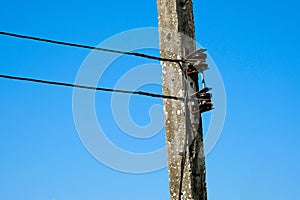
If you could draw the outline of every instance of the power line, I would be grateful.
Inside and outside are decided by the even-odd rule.
[[[125,90],[113,89],[98,87],[87,86],[74,84],[59,82],[42,80],[38,79],[29,78],[12,76],[0,74],[0,78],[6,79],[17,80],[23,81],[40,83],[45,84],[63,86],[77,88],[92,90],[102,91],[116,93],[121,93],[138,95],[147,96],[155,98],[171,99],[176,100],[184,100],[184,98],[180,97],[171,96],[158,94],[150,93],[142,91],[133,91]]]
[[[145,54],[134,52],[129,52],[111,49],[106,48],[96,47],[85,45],[72,43],[59,41],[41,38],[30,36],[23,35],[6,32],[0,32],[0,35],[5,35],[7,36],[19,38],[32,40],[49,43],[61,45],[76,47],[80,48],[91,49],[101,51],[114,53],[128,55],[150,59],[162,61],[173,62],[177,63],[184,62],[186,61],[182,60],[176,59],[163,58],[155,56]]]

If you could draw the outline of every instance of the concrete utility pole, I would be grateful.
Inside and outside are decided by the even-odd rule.
[[[163,73],[162,77],[163,81],[163,94],[187,98],[185,102],[173,100],[164,99],[164,106],[165,128],[167,144],[170,196],[171,200],[207,200],[205,162],[203,146],[203,139],[201,114],[193,111],[190,107],[199,103],[198,100],[191,101],[190,97],[199,90],[198,77],[198,73],[191,75],[187,75],[186,71],[189,66],[185,63],[180,64],[172,62],[162,62],[162,67]],[[161,57],[175,59],[181,59],[196,50],[195,43],[194,19],[193,14],[193,4],[192,0],[157,0],[159,19],[160,45]]]

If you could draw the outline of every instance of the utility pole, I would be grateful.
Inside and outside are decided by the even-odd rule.
[[[200,70],[195,68],[187,62],[180,63],[163,61],[162,63],[162,80],[163,94],[184,97],[186,101],[180,101],[165,99],[163,101],[167,152],[168,158],[168,165],[170,196],[170,200],[207,200],[206,178],[202,128],[201,109],[192,109],[198,106],[200,102],[198,93],[199,89],[198,78],[198,71],[202,74],[207,67],[206,63],[200,63]],[[194,17],[193,14],[193,4],[192,0],[157,0],[158,13],[159,17],[160,49],[161,57],[173,59],[181,59],[189,57],[191,58],[196,57],[200,59],[206,58],[203,50],[199,49],[198,54],[189,55],[196,50],[195,43]],[[205,94],[209,89],[205,88],[203,75],[203,85],[200,94]],[[210,100],[207,100],[210,105],[204,109],[204,112],[212,109]]]

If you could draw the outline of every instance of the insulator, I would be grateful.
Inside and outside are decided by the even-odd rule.
[[[202,113],[209,111],[213,109],[213,104],[211,102],[207,102],[205,103],[200,105],[199,107],[199,111]]]
[[[198,93],[205,93],[213,89],[211,88],[206,87],[197,92]]]

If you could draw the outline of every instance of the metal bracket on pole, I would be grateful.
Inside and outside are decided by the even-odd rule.
[[[198,100],[198,105],[192,105],[191,108],[191,113],[194,114],[199,113],[203,113],[209,111],[213,109],[213,104],[211,103],[212,93],[206,93],[212,89],[213,88],[210,88],[206,87],[204,76],[204,71],[208,69],[208,66],[206,62],[207,54],[205,53],[206,49],[200,49],[185,57],[185,59],[188,63],[186,70],[186,75],[191,76],[198,76],[198,73],[201,73],[202,81],[202,90],[198,91],[190,96],[190,100]]]
[[[208,64],[206,62],[207,54],[205,53],[206,51],[206,49],[200,49],[186,56],[185,59],[188,63],[190,63],[195,70],[192,72],[197,71],[201,73],[206,70],[208,69]]]

